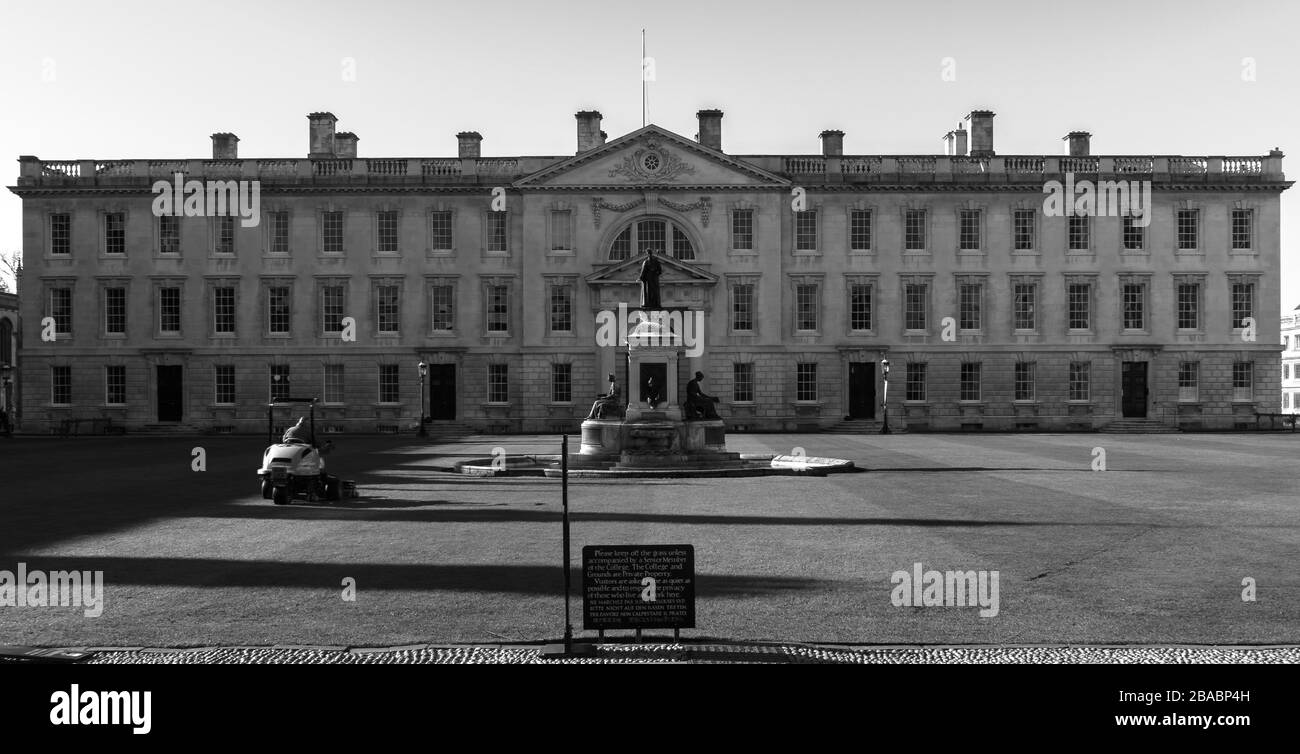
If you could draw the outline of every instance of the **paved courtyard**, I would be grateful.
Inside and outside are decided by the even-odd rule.
[[[576,479],[570,485],[575,567],[585,544],[690,543],[696,547],[698,628],[683,635],[693,639],[863,644],[1300,644],[1300,500],[1291,472],[1300,450],[1300,434],[1173,435],[736,435],[728,438],[731,449],[749,453],[792,453],[847,458],[870,471],[821,477],[655,480]],[[256,437],[0,439],[0,570],[103,570],[105,593],[103,615],[87,618],[79,607],[0,607],[0,644],[120,647],[300,646],[379,647],[469,642],[506,645],[556,638],[562,633],[560,483],[544,478],[470,478],[438,471],[458,460],[488,457],[498,446],[510,453],[556,453],[556,438],[516,436],[421,444],[408,437],[340,438],[329,462],[334,472],[357,481],[363,497],[334,505],[274,506],[259,497],[254,473],[263,443]],[[999,572],[998,614],[982,618],[978,607],[899,607],[891,602],[891,574],[919,564],[925,569]],[[206,453],[206,472],[190,469],[195,447]],[[356,580],[356,601],[342,599],[347,578]],[[1241,599],[1246,578],[1253,579],[1256,601]],[[1099,448],[1107,470],[1093,471]],[[573,615],[580,630],[581,603],[575,598]]]

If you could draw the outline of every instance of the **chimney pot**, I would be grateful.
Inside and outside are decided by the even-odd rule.
[[[1067,150],[1066,154],[1071,157],[1090,156],[1090,133],[1083,131],[1073,131],[1062,138],[1066,143]]]
[[[820,133],[822,144],[823,156],[843,156],[843,144],[844,132],[839,130],[825,130]]]
[[[716,109],[698,110],[697,115],[699,132],[697,138],[698,142],[702,145],[722,152],[721,140],[722,136],[721,123],[723,112]]]
[[[481,142],[483,138],[481,134],[475,131],[466,131],[457,134],[458,146],[458,156],[462,159],[477,159],[481,157]]]
[[[580,111],[575,114],[577,125],[577,155],[595,148],[603,144],[601,125],[602,116],[600,112],[592,110],[593,111]]]
[[[965,118],[971,121],[972,125],[970,132],[970,156],[977,157],[990,157],[995,155],[993,137],[993,119],[996,113],[986,110],[974,110]]]
[[[235,134],[231,133],[222,132],[211,134],[213,160],[233,160],[238,159],[238,149],[237,144],[239,139]]]
[[[330,112],[316,112],[308,115],[309,121],[309,158],[332,158],[335,154],[335,125],[338,119]]]

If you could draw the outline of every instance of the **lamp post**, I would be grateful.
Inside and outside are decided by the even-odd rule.
[[[419,428],[417,434],[418,438],[427,438],[426,421],[426,379],[428,371],[428,364],[420,360],[418,364],[418,372],[420,380],[419,387],[421,402]]]
[[[881,406],[882,408],[883,422],[880,434],[891,434],[888,422],[888,405],[887,400],[889,379],[890,365],[888,359],[882,359],[881,366],[883,383],[882,400]]]

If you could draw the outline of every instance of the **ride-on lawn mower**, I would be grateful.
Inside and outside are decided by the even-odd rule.
[[[322,499],[332,501],[340,500],[341,494],[340,479],[326,473],[322,456],[333,448],[328,441],[323,448],[317,446],[314,425],[315,398],[286,398],[268,404],[268,446],[265,450],[262,465],[257,473],[261,481],[262,496],[278,505],[286,505],[297,496],[304,496],[310,503]],[[295,405],[305,403],[309,406],[310,425],[303,427],[303,417],[286,431],[279,442],[274,441],[274,413],[276,408],[291,408]]]

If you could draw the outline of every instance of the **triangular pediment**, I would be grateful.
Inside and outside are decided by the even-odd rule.
[[[711,286],[717,283],[718,276],[688,263],[668,256],[656,254],[656,258],[661,266],[660,283],[661,287],[684,285],[698,285]],[[646,259],[646,255],[642,254],[604,267],[586,276],[585,281],[591,286],[609,286],[639,285],[638,279],[642,262]]]
[[[600,146],[555,164],[515,182],[516,188],[578,188],[585,187],[644,188],[678,188],[695,189],[721,186],[788,187],[789,180],[652,124]]]

